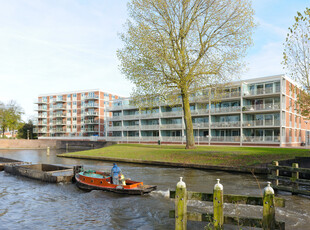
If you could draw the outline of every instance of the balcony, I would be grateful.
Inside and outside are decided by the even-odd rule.
[[[271,120],[250,120],[248,121],[243,121],[243,127],[245,128],[254,127],[269,126],[267,127],[274,126],[280,126],[280,120],[273,120],[275,121]]]
[[[34,128],[33,131],[35,133],[47,133],[47,129],[45,128]]]
[[[48,103],[47,100],[45,100],[39,99],[39,100],[34,103],[37,104],[47,104]]]
[[[209,123],[193,123],[193,127],[194,129],[198,129],[198,125],[199,127],[199,129],[208,128],[209,128]]]
[[[65,98],[55,98],[57,99],[52,101],[55,102],[64,102],[62,103],[66,102],[66,99]]]
[[[240,121],[230,121],[228,122],[212,122],[211,124],[211,128],[225,128],[240,127]]]
[[[140,116],[141,119],[146,118],[159,118],[160,114],[159,113],[155,113],[145,114],[141,113]]]
[[[110,131],[119,131],[123,130],[123,126],[110,126],[112,127],[108,127],[107,130]]]
[[[182,117],[183,115],[183,111],[172,111],[170,112],[163,112],[161,113],[161,117]]]
[[[191,110],[191,114],[192,116],[199,115],[208,115],[209,114],[209,110],[207,109],[198,109],[196,110]]]
[[[86,95],[85,97],[84,95],[84,100],[90,100],[99,99],[99,96],[97,95]]]
[[[141,130],[159,130],[159,125],[141,125]]]
[[[48,110],[46,106],[46,108],[40,106],[35,110],[38,111],[47,111]]]
[[[139,117],[139,114],[135,114],[133,115],[123,115],[121,119],[125,120],[138,119],[139,119],[140,115]]]
[[[99,104],[97,103],[90,103],[86,104],[85,102],[84,107],[89,108],[98,108],[99,106]]]
[[[60,106],[55,106],[52,108],[56,111],[57,110],[66,110],[66,106],[58,107]]]
[[[53,122],[53,125],[66,125],[66,122]]]
[[[84,116],[99,116],[99,113],[97,112],[88,112],[84,113]]]
[[[66,113],[56,113],[52,115],[55,117],[66,117]]]
[[[38,122],[36,125],[37,126],[47,126],[47,123]]]
[[[269,103],[265,104],[251,105],[245,105],[242,110],[245,112],[261,111],[272,110],[279,110],[280,108],[280,104],[278,103],[275,104]]]
[[[97,128],[84,128],[84,130],[82,131],[87,132],[97,132],[100,130]]]
[[[277,88],[269,88],[261,89],[251,90],[247,92],[244,92],[244,96],[246,97],[247,96],[254,96],[261,95],[272,94],[276,94],[280,93],[280,87],[275,87]]]
[[[40,114],[39,113],[38,118],[47,118],[47,114]]]
[[[255,143],[266,142],[279,143],[280,141],[280,136],[244,136],[243,138],[243,142],[249,142],[249,143],[253,142]]]
[[[124,128],[124,132],[126,130],[130,131],[135,130],[139,130],[139,125],[133,125],[131,126],[124,126],[123,130]]]
[[[84,124],[98,124],[99,122],[99,120],[84,120]]]
[[[209,100],[209,99],[208,95],[200,95],[202,96],[198,96],[190,97],[190,102],[208,102]]]
[[[211,138],[211,142],[240,142],[240,136],[212,136]]]
[[[241,107],[239,106],[229,106],[229,107],[213,108],[211,108],[211,112],[212,114],[219,113],[237,113],[241,111]]]
[[[182,124],[163,124],[159,127],[162,129],[182,129]]]
[[[56,133],[66,133],[66,129],[56,129],[58,128],[52,130]]]

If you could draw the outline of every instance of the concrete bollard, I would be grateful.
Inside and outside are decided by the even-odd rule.
[[[175,230],[186,230],[187,226],[187,195],[186,184],[182,181],[182,177],[180,177],[180,181],[178,182],[176,187],[175,204]]]
[[[223,186],[224,185],[220,184],[220,179],[217,179],[217,182],[214,187],[213,194],[213,201],[214,217],[213,219],[214,229],[219,230],[223,229],[224,220],[223,207]]]
[[[271,230],[275,229],[275,209],[274,192],[273,188],[270,186],[271,182],[266,182],[268,183],[267,188],[266,186],[264,190],[263,203],[263,219],[262,221],[264,230]]]
[[[279,176],[279,171],[277,168],[276,170],[272,170],[272,175],[275,176]],[[274,179],[274,185],[277,186],[279,185],[279,180],[278,179]],[[274,166],[279,166],[279,162],[277,161],[273,161],[272,164]]]
[[[50,155],[50,147],[47,147],[47,155]]]

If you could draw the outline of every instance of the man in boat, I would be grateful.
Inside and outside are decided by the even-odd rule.
[[[113,163],[113,168],[112,166],[111,173],[112,183],[118,185],[120,184],[120,180],[119,178],[121,174],[121,169],[115,164],[117,163]]]

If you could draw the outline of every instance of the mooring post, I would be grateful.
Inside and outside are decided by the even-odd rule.
[[[279,171],[277,168],[276,170],[272,170],[272,176],[279,176]],[[273,181],[273,185],[278,186],[279,184],[279,183],[278,179],[274,179]],[[273,161],[272,164],[274,166],[279,166],[279,162],[277,161]]]
[[[50,147],[47,147],[47,155],[50,155]]]
[[[224,185],[220,184],[220,179],[217,179],[217,182],[214,187],[213,194],[213,203],[214,217],[213,219],[214,229],[219,230],[223,229],[224,220],[223,207],[223,186]]]
[[[262,221],[264,230],[271,230],[275,229],[275,218],[274,191],[272,187],[270,186],[271,182],[266,182],[268,183],[267,187],[264,188],[263,207],[263,219]]]
[[[296,180],[299,179],[299,172],[295,171],[297,172],[292,172],[292,175],[291,180],[293,184],[292,187],[292,195],[295,195],[299,193],[297,193],[298,187],[298,182],[297,184]],[[298,163],[293,163],[292,166],[294,168],[299,168],[299,167]]]
[[[187,194],[186,185],[182,180],[183,177],[180,177],[180,181],[178,182],[176,187],[175,202],[175,230],[186,230],[187,226]]]
[[[68,152],[69,148],[69,144],[67,142],[66,144],[66,152]]]

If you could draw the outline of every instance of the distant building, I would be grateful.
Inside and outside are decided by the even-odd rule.
[[[255,146],[259,145],[270,146],[300,146],[304,143],[309,140],[309,128],[310,124],[301,115],[296,101],[299,90],[295,83],[284,75],[273,76],[246,80],[232,83],[222,92],[220,100],[217,99],[213,91],[209,89],[192,95],[190,103],[194,132],[196,144],[213,145],[230,145]],[[130,98],[114,100],[112,107],[107,109],[112,113],[112,117],[108,117],[107,140],[114,141],[134,143],[156,143],[160,141],[163,143],[185,143],[185,127],[183,114],[181,100],[177,101],[177,106],[171,107],[166,104],[161,104],[149,110],[141,110],[130,103]]]
[[[34,132],[38,134],[38,138],[41,139],[46,138],[51,139],[105,139],[106,134],[105,125],[106,120],[111,114],[105,110],[107,107],[111,106],[112,100],[119,99],[119,96],[98,90],[84,90],[80,91],[66,92],[60,93],[40,95],[36,104],[38,105],[37,109],[38,114]]]

